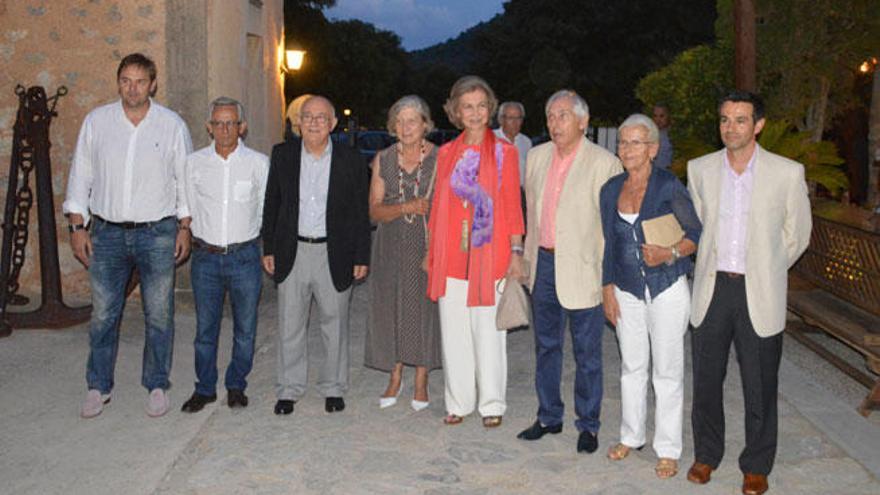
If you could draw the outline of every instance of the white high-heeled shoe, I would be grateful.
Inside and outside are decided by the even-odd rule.
[[[395,396],[391,397],[380,397],[379,401],[379,405],[380,409],[384,409],[396,405],[397,401],[402,389],[402,384],[398,390]]]
[[[411,408],[415,411],[417,412],[427,408],[431,402],[427,401],[421,401],[413,399],[411,402]]]

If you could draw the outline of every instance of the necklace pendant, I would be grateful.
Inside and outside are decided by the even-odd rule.
[[[468,219],[464,219],[462,222],[461,239],[460,250],[463,252],[467,252],[469,247],[469,236]]]

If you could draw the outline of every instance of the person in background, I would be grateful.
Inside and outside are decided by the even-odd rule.
[[[669,137],[668,131],[671,125],[671,119],[668,107],[665,103],[656,103],[653,108],[653,120],[659,130],[659,150],[653,161],[653,166],[660,169],[669,169],[674,159],[674,149]]]

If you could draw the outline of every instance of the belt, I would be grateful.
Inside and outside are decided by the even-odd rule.
[[[213,245],[193,236],[193,244],[194,248],[213,254],[227,255],[244,248],[248,247],[259,239],[259,237],[243,242],[230,244],[226,246],[219,246]]]
[[[105,224],[128,230],[132,229],[147,228],[151,227],[164,221],[175,217],[173,216],[168,216],[155,221],[139,222],[115,222],[109,221],[97,215],[92,215],[95,219]]]
[[[745,276],[744,274],[737,273],[733,272],[721,271],[717,271],[718,274],[723,275],[729,278],[734,279],[741,278]]]
[[[555,248],[550,247],[546,247],[540,246],[539,249],[547,253],[551,254],[555,254]]]
[[[317,244],[326,243],[328,238],[326,237],[310,237],[302,236],[298,235],[297,237],[298,241],[313,244]]]

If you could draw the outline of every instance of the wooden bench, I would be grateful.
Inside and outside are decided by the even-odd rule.
[[[791,272],[787,309],[804,319],[805,325],[788,325],[786,330],[792,336],[868,388],[869,392],[857,410],[865,417],[873,410],[880,409],[880,378],[854,366],[840,358],[810,335],[817,330],[823,331],[865,356],[867,369],[876,374],[880,374],[880,235],[874,232],[815,215],[810,246]]]

